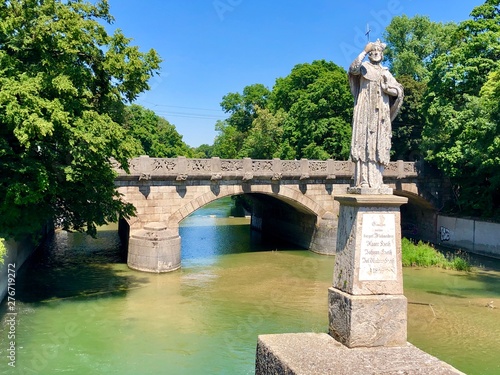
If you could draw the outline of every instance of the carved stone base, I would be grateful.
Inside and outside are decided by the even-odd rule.
[[[347,192],[350,194],[375,195],[373,194],[392,195],[393,193],[393,189],[385,185],[384,186],[380,188],[360,187],[351,187],[347,188]]]
[[[399,295],[403,294],[403,281],[401,261],[401,232],[399,207],[407,202],[407,198],[390,195],[360,195],[349,194],[336,196],[335,200],[340,203],[339,212],[333,287],[353,295],[367,295],[390,294]]]
[[[360,347],[397,346],[406,346],[407,334],[407,298],[403,295],[375,295],[355,296],[341,291],[332,287],[329,291],[329,334],[344,345],[350,348]]]
[[[180,262],[181,238],[176,230],[168,229],[164,223],[153,222],[145,225],[143,229],[134,231],[130,234],[128,250],[128,258],[127,263],[130,268],[141,271],[158,273],[174,271],[180,267]]]

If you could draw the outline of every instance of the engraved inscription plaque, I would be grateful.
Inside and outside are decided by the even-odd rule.
[[[372,213],[363,214],[359,277],[359,281],[392,281],[397,279],[397,263],[396,250],[395,227],[395,215],[386,213],[382,214]]]

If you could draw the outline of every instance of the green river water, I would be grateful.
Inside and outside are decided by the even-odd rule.
[[[2,330],[0,334],[0,374],[253,374],[257,336],[267,333],[304,332],[326,332],[328,324],[327,307],[327,292],[333,273],[334,258],[276,245],[261,246],[251,238],[248,219],[228,217],[228,200],[219,200],[196,212],[182,222],[182,269],[168,274],[149,274],[129,270],[114,227],[102,228],[96,241],[80,234],[56,233],[53,239],[23,267],[16,280],[16,368],[10,367],[6,353],[9,346],[6,302],[1,305]],[[500,262],[478,257],[474,260],[479,267],[470,273],[431,269],[404,269],[405,294],[408,299],[408,340],[420,348],[444,360],[468,374],[500,374]]]

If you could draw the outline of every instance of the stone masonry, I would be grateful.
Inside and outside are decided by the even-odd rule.
[[[288,227],[296,234],[297,244],[323,254],[333,254],[335,250],[335,238],[339,205],[333,198],[338,195],[344,194],[352,181],[354,167],[350,161],[286,160],[253,160],[248,158],[236,160],[214,158],[208,159],[189,159],[182,157],[172,159],[152,158],[145,156],[130,160],[128,174],[116,164],[117,177],[115,181],[118,192],[122,194],[123,199],[136,207],[137,215],[128,220],[130,228],[129,253],[134,255],[128,262],[133,268],[155,272],[167,272],[178,268],[177,261],[181,238],[173,240],[178,234],[179,223],[194,211],[215,199],[240,194],[260,194],[275,198],[295,209],[297,213],[293,218],[296,222],[287,224],[279,220],[268,221],[280,226],[284,231]],[[419,189],[419,176],[416,163],[398,161],[391,164],[385,169],[384,178],[397,193],[425,201]],[[164,227],[172,241],[162,241],[153,246],[143,246],[146,241],[142,232],[149,225]],[[295,231],[301,222],[310,222],[311,227],[302,228],[303,234]],[[179,248],[168,252],[159,249],[167,244]],[[169,253],[176,254],[174,258],[168,260],[164,257]],[[312,219],[303,220],[302,214],[309,215]],[[151,230],[149,235],[152,239],[155,235]],[[145,261],[149,266],[142,265]]]

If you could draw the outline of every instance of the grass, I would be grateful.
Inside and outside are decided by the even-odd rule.
[[[410,267],[414,266],[423,267],[440,267],[446,269],[450,269],[462,271],[471,271],[471,266],[465,254],[459,252],[454,254],[450,254],[446,256],[430,245],[422,242],[415,243],[406,238],[402,238],[402,263],[404,267]]]

